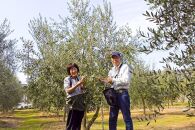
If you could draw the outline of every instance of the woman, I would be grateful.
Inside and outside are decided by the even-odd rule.
[[[83,90],[84,86],[83,85],[84,81],[84,77],[81,77],[77,74],[79,74],[79,69],[78,65],[74,63],[69,63],[67,67],[67,72],[69,76],[64,79],[64,88],[67,94],[67,99],[69,107],[69,111],[66,126],[66,130],[79,130],[81,129],[81,125],[82,119],[84,115],[84,109],[83,105],[84,101],[82,101],[83,99],[81,95],[83,95]]]

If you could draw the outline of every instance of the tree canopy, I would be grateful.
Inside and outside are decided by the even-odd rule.
[[[0,78],[0,111],[6,112],[9,110],[10,110],[20,102],[22,95],[21,86],[15,75],[16,63],[16,50],[15,48],[16,40],[11,40],[7,38],[11,33],[10,26],[7,19],[6,18],[0,26]]]
[[[28,89],[29,97],[32,101],[34,106],[43,110],[58,111],[62,109],[65,104],[65,92],[63,86],[63,79],[67,76],[66,69],[66,65],[70,63],[77,63],[80,68],[80,75],[86,75],[87,77],[86,88],[87,94],[86,98],[88,107],[87,111],[94,110],[99,111],[100,106],[103,101],[103,96],[102,91],[105,86],[97,81],[100,76],[106,76],[111,65],[110,56],[110,51],[115,50],[123,52],[126,62],[131,63],[135,59],[136,51],[136,46],[132,41],[131,32],[129,26],[117,27],[112,16],[112,11],[110,3],[104,2],[103,6],[91,7],[89,5],[89,1],[79,0],[73,0],[68,3],[69,7],[68,8],[70,16],[62,17],[60,22],[52,21],[50,22],[41,16],[30,21],[29,26],[29,31],[33,38],[33,41],[23,39],[23,49],[20,53],[19,56],[23,63],[23,71],[29,76]],[[95,118],[92,118],[87,127],[89,128]]]
[[[194,79],[194,61],[195,37],[195,1],[193,0],[187,0],[183,1],[177,0],[145,0],[150,5],[151,9],[150,11],[146,11],[144,15],[146,16],[148,20],[156,24],[156,28],[148,28],[149,32],[146,34],[141,31],[141,35],[147,43],[143,47],[142,51],[147,52],[151,52],[155,50],[162,51],[169,50],[169,56],[162,59],[162,62],[167,63],[166,67],[168,72],[173,72],[170,67],[169,63],[174,63],[180,67],[176,70],[178,74],[182,73],[189,82],[185,86],[187,91],[186,95],[193,105],[194,103],[195,92]]]

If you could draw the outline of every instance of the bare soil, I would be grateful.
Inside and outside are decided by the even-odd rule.
[[[19,121],[22,120],[20,118],[10,117],[0,117],[0,128],[15,128],[19,125]]]

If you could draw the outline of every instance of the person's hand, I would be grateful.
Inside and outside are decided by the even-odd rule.
[[[110,83],[111,85],[112,81],[112,78],[111,77],[107,77],[105,78],[100,78],[99,80],[104,83]]]
[[[105,83],[106,82],[106,78],[100,77],[96,79],[100,80],[98,81]]]
[[[82,76],[80,80],[82,82],[84,82],[86,78],[86,76]]]
[[[77,85],[83,87],[83,85],[85,81],[86,76],[82,76],[81,78],[77,83]]]
[[[106,79],[108,83],[112,84],[112,78],[111,77],[107,77],[107,79]]]

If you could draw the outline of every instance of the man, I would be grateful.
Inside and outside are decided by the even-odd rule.
[[[112,52],[111,56],[111,60],[113,65],[112,69],[109,71],[108,76],[107,78],[102,79],[103,82],[111,84],[111,87],[116,91],[117,99],[117,105],[113,106],[110,106],[109,121],[109,130],[116,130],[117,125],[117,121],[119,110],[120,109],[122,113],[124,121],[126,125],[126,130],[133,130],[133,125],[130,110],[130,100],[128,92],[128,90],[130,83],[131,74],[129,66],[127,64],[123,64],[122,61],[122,54],[119,52]]]

